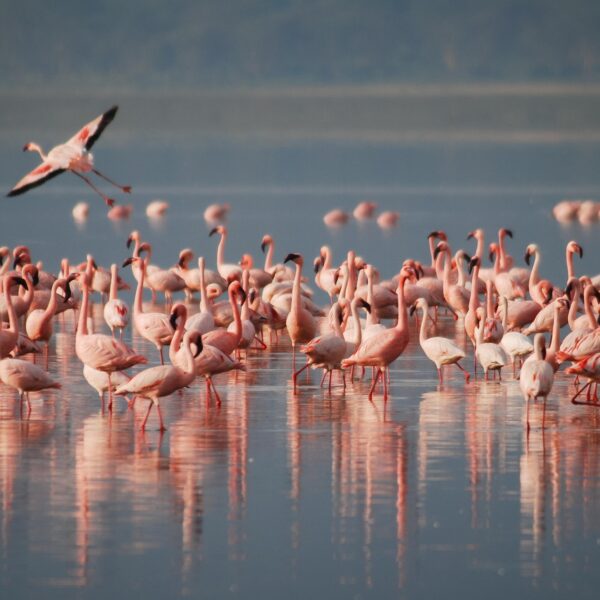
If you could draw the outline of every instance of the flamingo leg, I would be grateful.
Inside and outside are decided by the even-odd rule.
[[[221,398],[211,378],[210,381],[217,403],[217,405],[221,406]]]
[[[96,169],[92,169],[92,172],[114,186],[120,189],[125,193],[131,193],[132,188],[128,185],[124,186],[117,183],[112,180],[105,175],[100,172]]]
[[[296,370],[293,374],[293,384],[295,390],[298,376],[306,369],[310,366],[308,360],[307,363],[297,371]]]
[[[545,422],[546,406],[546,402],[547,398],[545,397],[544,396],[543,404],[542,423],[542,429],[545,429]]]
[[[254,336],[254,340],[259,343],[261,349],[263,349],[263,350],[267,348],[267,346],[258,336]]]
[[[115,205],[115,200],[107,196],[103,193],[91,182],[89,178],[86,177],[80,173],[76,171],[72,170],[71,172],[82,179],[85,182],[98,194],[101,196],[106,204],[111,207]]]
[[[332,377],[333,371],[331,370],[329,370],[329,378],[328,389],[328,393],[331,394],[332,388]]]
[[[587,404],[587,402],[579,401],[576,400],[578,396],[590,386],[592,382],[591,383],[591,379],[586,385],[582,386],[572,398],[571,401],[574,404]]]
[[[158,404],[157,402],[156,406],[159,418],[160,427],[159,430],[161,433],[165,431],[166,431],[166,426],[165,428],[164,424],[159,402]]]
[[[375,387],[379,379],[379,378],[382,374],[382,369],[378,368],[375,376],[372,383],[369,393],[369,401],[372,401],[372,398]]]
[[[346,390],[346,379],[345,372],[343,369],[341,372],[342,376],[343,390]]]
[[[109,411],[112,411],[113,399],[113,389],[111,377],[111,373],[109,372],[107,373],[108,379],[108,386],[109,398],[108,407]]]
[[[152,408],[154,404],[155,403],[151,400],[150,400],[147,412],[146,413],[145,417],[140,427],[140,431],[145,431],[145,427]]]
[[[465,383],[467,383],[467,385],[470,381],[470,374],[458,363],[460,362],[456,362],[455,365],[463,372],[465,379]]]
[[[389,373],[386,368],[386,372],[385,370],[383,376],[384,396],[384,401],[386,401],[387,402],[389,394],[388,392],[389,386],[389,376],[388,378]]]
[[[325,370],[323,370],[323,374],[320,383],[320,387],[323,387],[323,384],[325,380],[326,374],[327,376],[327,371]]]
[[[529,415],[529,396],[527,396],[526,405],[526,425],[527,433],[528,435],[530,430]]]

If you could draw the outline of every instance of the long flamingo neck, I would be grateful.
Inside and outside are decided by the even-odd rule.
[[[427,339],[427,330],[426,332],[427,323],[426,323],[429,317],[428,307],[427,303],[424,303],[422,321],[420,326],[419,337],[420,343],[423,344]]]
[[[536,249],[534,259],[534,263],[531,272],[529,282],[530,286],[538,284],[540,280],[539,273],[540,264],[541,260],[541,254],[539,250],[540,249]]]
[[[596,321],[596,317],[592,308],[592,294],[594,294],[594,286],[589,283],[584,292],[584,310],[589,322],[590,327],[593,331],[598,325]],[[578,302],[574,301],[572,305],[574,305],[577,307]]]
[[[9,331],[14,332],[12,333],[18,332],[18,323],[17,319],[16,312],[13,305],[10,292],[10,288],[12,281],[10,278],[4,278],[4,292],[6,304],[9,320]]]
[[[43,151],[40,145],[32,142],[31,144],[30,142],[27,149],[32,152],[37,152],[41,158],[45,161],[47,157],[47,156]]]
[[[486,283],[486,309],[488,316],[492,316],[494,312],[493,305],[493,296],[492,283],[489,279]]]
[[[458,285],[462,286],[463,287],[465,286],[466,280],[465,274],[463,268],[463,260],[462,256],[458,256],[456,260],[458,275]]]
[[[362,329],[357,304],[354,300],[351,305],[352,316],[354,325],[354,330],[356,334],[354,350],[355,352],[362,343]]]
[[[225,262],[224,257],[226,241],[226,234],[222,232],[218,246],[217,251],[217,264],[220,268]]]
[[[433,237],[429,237],[428,240],[430,253],[431,261],[431,267],[435,269],[436,267],[436,259],[434,255],[435,254],[434,239]]]
[[[555,354],[559,351],[560,347],[560,306],[556,301],[553,312],[553,322],[552,335],[551,339],[550,348]]]
[[[273,240],[272,239],[269,243],[267,253],[265,259],[264,270],[270,273],[271,270],[273,266],[274,244]]]
[[[506,256],[504,236],[503,234],[499,232],[498,239],[499,258],[500,264],[500,268],[502,271],[506,270]]]
[[[479,305],[478,289],[478,283],[479,267],[477,264],[473,269],[471,282],[471,286],[469,304],[469,311],[475,311]]]
[[[368,279],[367,296],[367,300],[371,307],[371,311],[367,317],[367,324],[371,325],[374,324],[378,324],[379,322],[377,311],[374,305],[373,298],[373,274],[371,269],[367,274]]]
[[[508,300],[506,296],[502,296],[502,306],[503,310],[502,315],[502,320],[503,330],[506,331],[508,330]]]
[[[477,244],[475,256],[479,258],[480,262],[481,261],[483,260],[484,244],[484,238],[483,234],[477,236]]]
[[[575,328],[575,322],[577,318],[577,314],[579,306],[580,294],[580,290],[579,285],[576,285],[574,289],[573,299],[569,308],[568,315],[568,323],[570,328],[573,329]],[[586,297],[584,292],[584,307],[587,316]],[[593,314],[592,317],[593,320]]]
[[[408,317],[407,313],[405,300],[404,295],[404,286],[407,279],[407,275],[401,275],[399,279],[397,291],[398,299],[398,321],[396,326],[398,330],[404,331],[408,331]]]
[[[43,319],[44,323],[50,320],[54,316],[58,303],[58,296],[57,291],[61,284],[57,279],[52,286],[51,291],[51,295],[49,303],[44,312]]]
[[[298,314],[300,309],[301,289],[302,265],[296,262],[296,269],[292,291],[292,296],[291,309],[294,313]]]
[[[89,300],[89,287],[87,281],[87,279],[84,275],[82,283],[82,303],[80,308],[78,325],[77,330],[77,335],[88,335],[87,323]]]
[[[118,285],[117,278],[118,280],[117,272],[117,268],[115,264],[111,268],[111,279],[109,295],[110,300],[117,300],[117,286]]]
[[[495,253],[494,260],[494,276],[497,276],[501,271],[501,261],[500,252],[499,248],[498,248]]]
[[[348,284],[346,290],[345,298],[349,301],[352,301],[356,288],[357,283],[357,279],[356,270],[354,262],[354,255],[348,257]]]
[[[566,255],[567,277],[569,279],[575,277],[575,274],[573,258],[573,253],[567,246]]]
[[[242,286],[247,297],[249,293],[249,276],[250,274],[248,269],[245,269],[242,276]],[[245,301],[241,308],[241,320],[249,320],[250,316],[249,301]]]
[[[445,288],[449,287],[451,284],[450,276],[451,268],[451,254],[447,249],[444,253],[445,257],[444,259],[443,280],[443,284]]]
[[[200,288],[201,295],[200,300],[200,312],[211,312],[211,304],[208,299],[206,290],[205,269],[205,262],[203,257],[200,257],[198,264],[199,268]]]
[[[332,268],[332,253],[329,247],[327,247],[324,253],[325,255],[324,263],[323,265],[323,269],[328,269]]]
[[[142,306],[143,292],[143,288],[146,272],[146,264],[145,260],[142,260],[140,270],[140,277],[139,277],[134,300],[134,313],[142,314],[143,310]]]
[[[235,326],[235,332],[234,334],[237,340],[236,347],[238,346],[242,336],[242,324],[239,307],[237,301],[236,295],[231,291],[229,293],[229,298],[232,309]]]

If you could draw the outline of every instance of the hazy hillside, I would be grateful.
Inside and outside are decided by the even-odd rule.
[[[117,85],[146,87],[284,83],[369,83],[385,81],[524,81],[529,80],[600,81],[600,2],[589,0],[371,0],[199,0],[126,2],[114,0],[43,2],[39,0],[0,3],[0,70],[2,87],[69,84],[87,86]]]

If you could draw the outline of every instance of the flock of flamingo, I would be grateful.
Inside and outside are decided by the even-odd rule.
[[[76,311],[75,348],[86,380],[102,397],[108,392],[108,409],[112,410],[114,396],[127,396],[131,407],[138,397],[150,401],[140,428],[144,430],[152,408],[156,406],[161,431],[165,429],[159,400],[191,385],[197,377],[205,379],[207,397],[222,403],[212,377],[233,370],[245,370],[242,354],[270,349],[286,331],[292,346],[292,385],[296,391],[301,373],[309,368],[322,370],[321,388],[326,380],[331,393],[334,372],[340,373],[340,386],[346,387],[346,377],[363,379],[366,367],[371,367],[370,402],[381,385],[385,401],[389,395],[389,367],[404,353],[409,341],[409,315],[422,316],[418,337],[422,350],[436,366],[440,385],[444,384],[444,367],[455,365],[469,385],[471,375],[461,363],[468,351],[454,340],[435,334],[442,320],[459,320],[473,349],[475,375],[480,364],[486,380],[511,364],[526,403],[528,431],[530,402],[542,399],[545,407],[559,366],[569,363],[566,373],[576,375],[573,402],[599,406],[597,392],[600,370],[599,277],[575,276],[574,255],[583,256],[582,247],[573,240],[566,245],[567,278],[564,284],[541,278],[541,249],[535,244],[527,245],[524,259],[531,268],[516,267],[505,246],[511,230],[499,229],[498,240],[487,247],[493,268],[483,268],[485,241],[482,228],[469,233],[467,239],[474,239],[477,247],[472,257],[462,249],[452,253],[446,233],[434,230],[428,237],[431,265],[407,258],[394,279],[382,280],[378,270],[350,250],[342,264],[335,264],[329,247],[323,246],[313,262],[315,285],[329,295],[329,307],[318,306],[305,274],[303,255],[290,252],[280,264],[274,261],[274,239],[266,234],[260,243],[266,260],[260,269],[249,252],[236,263],[226,263],[227,228],[220,224],[209,233],[220,237],[216,255],[216,270],[208,270],[202,255],[193,266],[194,251],[182,249],[176,265],[167,269],[152,263],[152,246],[134,230],[126,244],[131,251],[121,268],[130,267],[137,284],[133,306],[133,329],[155,347],[161,363],[128,375],[125,370],[148,363],[148,359],[123,342],[123,331],[129,326],[130,308],[117,294],[125,285],[114,263],[108,270],[98,266],[91,255],[74,267],[65,257],[57,274],[44,271],[26,246],[0,249],[3,293],[0,304],[0,380],[18,391],[30,410],[29,392],[61,387],[47,371],[47,355],[55,317],[66,310]],[[128,193],[132,188],[114,183],[94,168],[89,149],[116,114],[115,106],[46,155],[37,144],[29,143],[24,149],[38,151],[43,162],[16,185],[8,195],[17,195],[65,171],[71,171],[91,186],[110,206],[115,202],[98,189],[84,173],[92,172]],[[90,317],[90,293],[101,293],[108,334],[93,332]],[[46,369],[32,361],[16,357],[42,351],[46,354]],[[152,291],[153,311],[147,311],[143,303],[144,288]],[[376,206],[361,202],[354,214],[366,211],[371,216]],[[164,294],[164,311],[156,306],[157,294]],[[175,293],[185,293],[185,302],[172,303]],[[297,369],[298,352],[306,357],[306,363]],[[561,329],[567,325],[571,331],[561,341]],[[197,293],[200,297],[197,312],[193,308]],[[162,348],[168,347],[168,365]],[[545,333],[552,334],[548,345]]]

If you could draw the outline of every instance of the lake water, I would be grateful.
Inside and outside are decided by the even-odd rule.
[[[291,357],[287,341],[247,357],[248,372],[216,377],[224,404],[209,403],[199,383],[162,403],[168,430],[161,438],[153,415],[143,436],[133,422],[144,414],[143,401],[132,411],[120,400],[113,415],[102,413],[95,391],[87,386],[75,355],[71,315],[60,321],[51,344],[49,370],[64,383],[63,389],[34,396],[30,419],[21,418],[14,391],[0,387],[0,588],[3,598],[207,597],[300,597],[357,598],[480,596],[483,590],[490,597],[595,597],[600,583],[600,411],[569,404],[570,381],[559,373],[548,405],[545,430],[541,430],[541,406],[532,408],[532,432],[525,436],[523,404],[516,381],[465,383],[454,375],[439,389],[434,367],[421,352],[413,324],[411,344],[391,370],[391,400],[367,402],[367,381],[328,393],[319,388],[316,374],[293,395],[290,383]],[[543,250],[542,274],[560,284],[565,281],[564,246],[572,238],[584,246],[584,258],[575,262],[578,273],[599,273],[600,227],[561,226],[552,219],[551,206],[563,197],[595,197],[600,190],[598,125],[571,117],[597,105],[597,94],[542,97],[474,98],[476,128],[458,120],[450,129],[435,124],[436,106],[455,115],[462,100],[430,99],[431,128],[417,101],[410,101],[416,124],[405,136],[410,118],[389,104],[362,98],[354,125],[352,111],[338,116],[344,98],[327,106],[322,128],[310,127],[322,99],[285,106],[213,99],[209,110],[197,99],[123,97],[120,113],[94,149],[98,168],[134,187],[132,219],[116,224],[105,219],[103,203],[68,173],[19,198],[5,199],[0,228],[0,245],[28,244],[47,269],[56,270],[63,255],[78,263],[90,251],[103,266],[126,259],[125,239],[134,228],[154,245],[153,263],[173,265],[181,248],[191,247],[214,266],[216,244],[201,216],[209,202],[230,202],[228,258],[233,263],[246,251],[260,260],[260,239],[266,232],[275,236],[277,260],[298,250],[312,260],[324,242],[330,245],[338,262],[350,247],[391,277],[406,256],[428,260],[427,232],[446,229],[453,247],[474,250],[466,232],[481,225],[491,239],[500,226],[514,230],[508,248],[520,264],[527,243],[537,242]],[[6,95],[0,98],[0,183],[6,191],[37,161],[18,150],[32,138],[47,147],[62,140],[114,100],[51,97],[51,102]],[[328,231],[321,216],[334,206],[349,209],[365,198],[402,213],[399,228],[384,232],[371,222]],[[158,197],[170,200],[169,214],[158,223],[150,223],[143,212],[147,201]],[[75,225],[69,210],[80,199],[92,204],[87,224]],[[441,333],[465,341],[459,327],[445,319]],[[134,335],[132,342],[156,364],[156,351]],[[94,307],[98,331],[103,328],[100,305]],[[61,118],[46,125],[54,108]],[[485,114],[496,114],[484,131]]]

